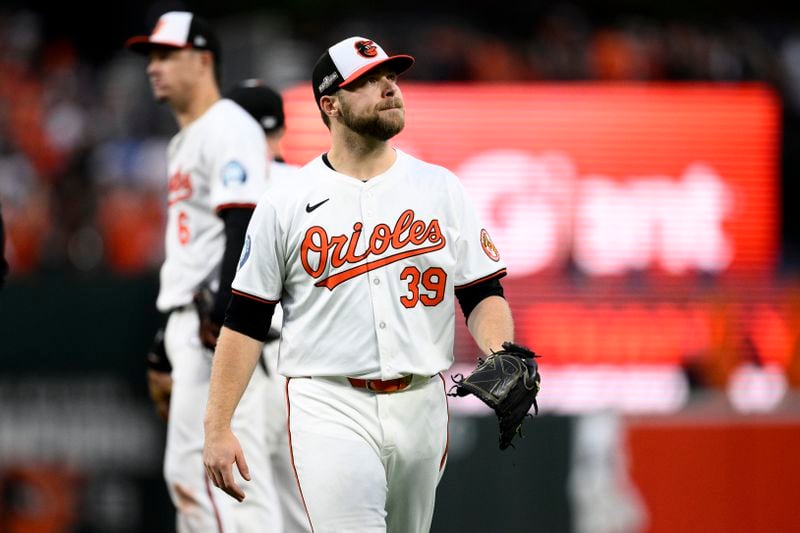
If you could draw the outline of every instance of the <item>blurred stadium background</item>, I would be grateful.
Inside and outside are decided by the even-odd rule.
[[[172,510],[160,476],[164,429],[147,401],[142,360],[156,324],[154,305],[165,221],[165,145],[176,129],[170,113],[151,100],[142,59],[121,49],[126,37],[147,31],[160,14],[170,9],[191,9],[214,22],[223,42],[223,87],[256,76],[284,92],[287,105],[286,159],[301,165],[324,150],[328,138],[313,103],[306,78],[324,47],[350,34],[374,37],[389,51],[409,51],[418,62],[404,78],[408,125],[395,145],[456,172],[467,187],[509,267],[507,295],[516,315],[519,339],[544,355],[540,418],[525,425],[526,437],[515,451],[499,453],[494,422],[474,401],[453,401],[452,454],[440,491],[433,531],[585,533],[662,532],[800,532],[796,479],[800,478],[800,252],[797,175],[800,170],[800,11],[763,2],[661,1],[474,3],[407,1],[392,7],[355,2],[283,1],[64,3],[5,1],[0,6],[0,193],[11,273],[0,302],[0,532],[172,532]],[[478,355],[459,319],[455,371],[470,366]]]

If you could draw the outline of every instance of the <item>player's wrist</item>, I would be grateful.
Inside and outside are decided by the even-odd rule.
[[[206,418],[204,421],[204,429],[206,438],[211,438],[231,432],[230,421],[219,420],[215,418]]]

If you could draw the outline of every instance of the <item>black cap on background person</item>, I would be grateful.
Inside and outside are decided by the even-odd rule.
[[[280,94],[257,79],[249,79],[241,82],[227,92],[224,97],[232,100],[248,112],[261,126],[267,135],[277,131],[285,126],[285,118],[282,98]]]
[[[202,18],[190,12],[172,11],[161,15],[149,35],[145,35],[132,37],[126,41],[125,46],[132,51],[146,56],[155,48],[188,49],[210,52],[213,56],[217,79],[220,77],[221,48],[220,41],[208,22]]]
[[[278,92],[266,85],[259,79],[248,79],[239,83],[223,96],[235,102],[252,116],[261,126],[265,133],[270,152],[275,160],[283,161],[282,153],[279,142],[285,131],[285,117],[282,97]]]
[[[146,55],[154,48],[158,47],[182,49],[189,48],[208,51],[218,56],[221,50],[219,40],[207,21],[190,12],[173,11],[162,14],[149,35],[132,37],[126,41],[125,46],[135,52]]]

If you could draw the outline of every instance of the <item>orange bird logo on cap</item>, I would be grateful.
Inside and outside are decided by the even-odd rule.
[[[355,43],[355,47],[359,55],[360,55],[366,58],[371,58],[377,56],[378,52],[376,47],[373,41],[369,40],[363,40]]]

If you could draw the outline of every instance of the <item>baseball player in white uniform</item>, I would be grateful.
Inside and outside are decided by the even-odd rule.
[[[231,417],[257,363],[275,304],[280,300],[284,311],[278,369],[287,378],[286,393],[290,445],[297,479],[313,532],[421,532],[430,530],[436,489],[446,461],[448,442],[448,410],[443,372],[453,364],[454,306],[458,298],[473,337],[485,354],[513,338],[513,321],[498,280],[506,273],[497,251],[478,219],[457,177],[446,169],[417,160],[387,144],[404,126],[403,100],[397,77],[415,61],[408,55],[389,56],[372,40],[353,36],[330,47],[316,64],[312,76],[315,98],[331,134],[331,149],[301,169],[291,185],[278,186],[260,200],[248,229],[233,287],[233,293],[214,359],[206,418],[205,467],[214,484],[238,500],[250,498],[249,487],[236,481],[232,466],[250,480],[249,457],[231,426]]]
[[[167,318],[164,334],[148,356],[150,386],[168,422],[164,467],[165,480],[177,511],[178,532],[232,532],[279,531],[282,526],[278,501],[263,444],[267,428],[262,422],[266,377],[262,370],[254,374],[232,421],[259,477],[251,485],[255,497],[241,506],[210,485],[202,465],[203,417],[208,391],[212,352],[227,303],[246,228],[257,201],[266,188],[268,172],[264,133],[252,117],[234,102],[219,97],[218,81],[219,41],[206,22],[189,12],[170,12],[162,15],[150,35],[131,38],[126,46],[149,57],[147,71],[155,98],[169,105],[181,127],[168,146],[168,216],[166,230],[166,258],[161,270],[157,307]],[[208,310],[201,293],[215,294]]]
[[[285,378],[276,372],[282,313],[281,306],[277,304],[264,349],[263,359],[268,369],[267,397],[262,410],[262,416],[267,427],[267,440],[265,449],[269,456],[276,491],[281,503],[280,507],[283,517],[283,531],[289,533],[310,531],[308,522],[295,477],[290,455],[286,427]],[[290,185],[299,167],[286,163],[283,158],[280,142],[286,131],[283,101],[280,94],[257,79],[246,79],[225,93],[225,97],[235,102],[246,111],[261,125],[266,137],[268,152],[271,157],[269,188],[277,183],[286,183]]]

